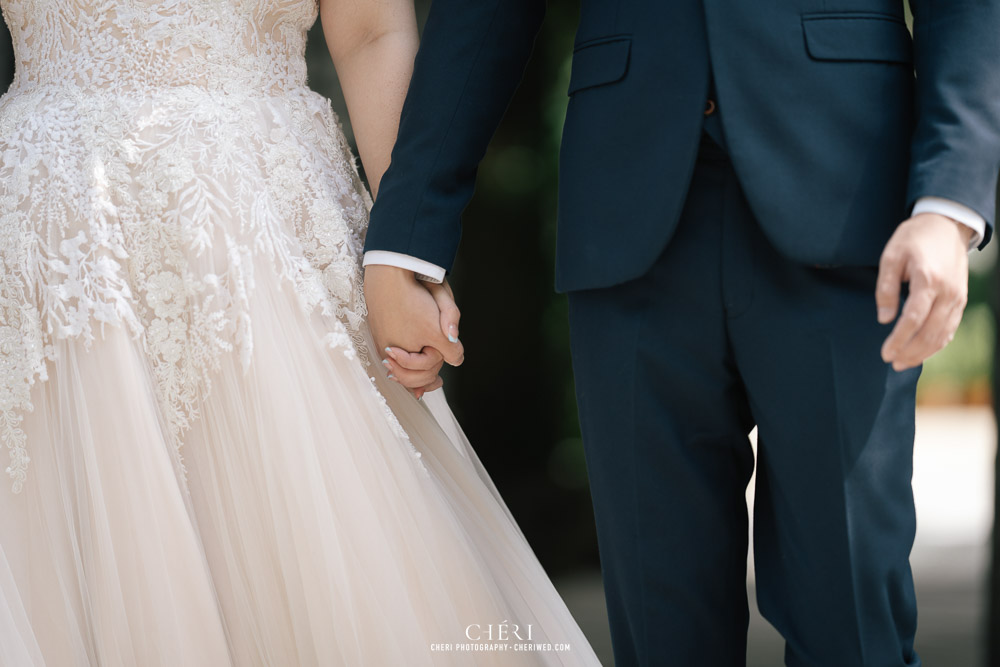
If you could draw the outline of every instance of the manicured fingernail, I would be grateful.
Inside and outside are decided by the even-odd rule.
[[[386,347],[385,350],[386,354],[387,354],[394,359],[396,359],[396,356],[391,347]]]
[[[457,327],[454,325],[450,325],[449,329],[448,340],[452,343],[456,343],[459,341]]]
[[[391,369],[391,363],[388,361],[390,360],[383,359],[381,363],[388,369]]]
[[[390,373],[387,377],[390,379],[394,380],[396,379],[394,375],[395,374]]]

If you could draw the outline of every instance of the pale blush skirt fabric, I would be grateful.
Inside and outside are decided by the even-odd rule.
[[[419,402],[377,370],[374,383],[409,437],[401,439],[364,365],[323,342],[334,321],[301,309],[289,283],[280,281],[267,260],[255,260],[256,289],[250,297],[255,341],[247,372],[235,354],[225,355],[181,448],[187,480],[164,431],[146,355],[122,327],[108,326],[87,351],[78,339],[60,339],[57,360],[48,362],[49,380],[33,386],[33,409],[23,423],[31,451],[31,474],[21,493],[0,492],[0,665],[13,667],[138,666],[523,665],[598,665],[597,658],[530,548],[453,417],[440,390]],[[441,645],[468,644],[468,625],[517,624],[533,645],[553,644],[549,651],[440,651]]]

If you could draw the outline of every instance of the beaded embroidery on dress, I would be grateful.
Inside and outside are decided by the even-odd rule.
[[[0,103],[0,437],[9,455],[9,487],[0,498],[0,665],[598,664],[592,651],[528,546],[438,391],[420,403],[373,369],[359,264],[370,202],[330,102],[306,85],[305,38],[319,11],[315,0],[0,0],[15,46],[17,76]],[[461,641],[467,625],[504,622],[536,625],[535,639],[568,644],[572,649],[516,656],[430,653],[430,643]]]
[[[370,204],[328,101],[305,87],[304,29],[316,20],[316,6],[309,2],[57,2],[53,0],[8,1],[3,10],[9,26],[24,26],[16,41],[19,71],[0,115],[5,142],[0,183],[3,282],[0,302],[7,326],[1,332],[3,440],[11,452],[10,474],[17,490],[25,479],[28,458],[18,410],[30,410],[29,390],[36,377],[44,378],[43,359],[52,356],[51,339],[78,335],[91,342],[95,327],[121,323],[145,339],[174,439],[195,416],[195,405],[221,352],[237,348],[245,361],[252,343],[252,327],[246,315],[246,292],[253,284],[250,256],[263,253],[272,259],[279,274],[293,281],[304,304],[339,316],[331,343],[353,349],[363,341],[358,331],[364,314],[357,257]]]

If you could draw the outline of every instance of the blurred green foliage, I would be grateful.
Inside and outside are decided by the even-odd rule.
[[[551,572],[597,565],[595,530],[577,416],[570,358],[565,297],[554,294],[553,283],[558,148],[565,114],[573,38],[577,21],[576,2],[552,2],[522,83],[480,167],[476,194],[464,217],[462,248],[450,279],[463,313],[460,334],[468,352],[461,370],[445,372],[445,392],[456,415],[544,566]],[[331,98],[349,133],[349,123],[318,23],[309,39],[310,86]],[[421,25],[429,6],[428,0],[417,0]]]
[[[549,0],[548,14],[522,85],[482,165],[477,193],[466,215],[462,252],[451,278],[463,310],[462,338],[468,348],[468,358],[461,371],[447,373],[447,392],[453,408],[521,526],[549,572],[596,564],[597,554],[582,446],[579,434],[568,346],[566,299],[552,292],[558,148],[566,104],[573,36],[577,20],[577,0]],[[974,252],[968,311],[952,345],[925,363],[919,390],[922,401],[989,400],[980,390],[989,385],[995,360],[997,274],[995,269],[997,241],[983,253]],[[350,123],[318,21],[311,34],[307,51],[310,86],[331,99],[352,142]],[[13,54],[8,33],[0,26],[0,90],[5,90],[13,73]],[[417,10],[422,24],[431,0],[417,0]]]
[[[918,401],[924,404],[957,403],[989,404],[991,400],[991,386],[996,344],[996,323],[993,306],[996,278],[995,270],[992,265],[970,272],[970,287],[969,304],[954,339],[948,346],[925,362],[918,387]]]
[[[597,551],[572,379],[565,298],[553,292],[553,276],[558,148],[565,111],[574,31],[577,23],[577,2],[553,0],[522,84],[481,165],[476,194],[464,218],[462,246],[451,279],[463,312],[461,336],[467,349],[467,360],[459,371],[446,371],[446,394],[466,432],[531,543],[549,572],[596,565]],[[995,329],[988,303],[993,293],[991,257],[977,257],[979,267],[971,276],[969,310],[953,344],[925,364],[919,391],[922,401],[979,399],[989,381]],[[349,134],[351,130],[318,24],[309,42],[310,85],[332,98]],[[430,1],[417,0],[418,14],[423,20]]]
[[[951,344],[925,362],[918,387],[918,400],[922,403],[947,403],[962,402],[989,403],[996,339],[995,319],[991,310],[995,307],[996,279],[996,243],[991,243],[984,252],[973,251],[969,283],[969,302],[962,322]],[[905,3],[906,21],[912,33],[912,14],[909,3]]]

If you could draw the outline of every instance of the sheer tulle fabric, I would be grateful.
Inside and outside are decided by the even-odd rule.
[[[530,549],[438,392],[419,402],[383,376],[366,327],[360,263],[370,201],[329,101],[306,86],[305,38],[319,11],[315,0],[76,2],[0,0],[17,53],[17,76],[0,103],[0,446],[9,456],[6,486],[0,490],[0,667],[169,667],[475,664],[598,664],[588,644]],[[507,623],[530,629],[529,645],[569,644],[569,651],[489,653],[433,650],[432,645],[467,644],[466,628]]]
[[[37,384],[24,426],[32,444],[34,481],[19,494],[0,493],[0,662],[4,665],[244,665],[599,664],[455,422],[440,391],[419,402],[386,379],[375,380],[410,439],[399,438],[362,365],[323,341],[331,323],[320,314],[306,315],[287,286],[268,278],[263,263],[251,307],[257,341],[246,373],[235,354],[225,358],[183,447],[187,492],[163,430],[145,356],[121,328],[110,328],[85,352],[76,340],[63,341],[48,382]],[[431,651],[431,643],[467,643],[466,626],[504,623],[532,626],[532,643],[569,643],[570,651],[503,653]]]

